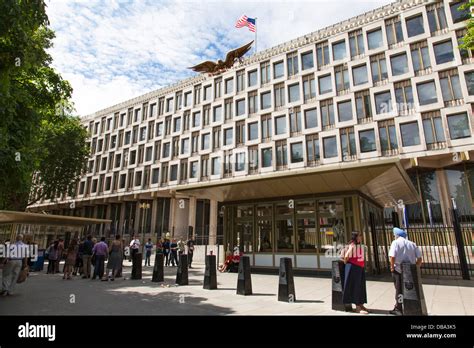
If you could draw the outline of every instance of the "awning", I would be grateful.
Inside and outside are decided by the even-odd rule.
[[[111,220],[105,219],[86,218],[71,216],[54,215],[34,213],[11,211],[0,210],[0,224],[20,224],[43,225],[75,226],[82,226],[96,224],[102,224],[111,223]]]
[[[217,183],[213,182],[189,185],[184,189],[179,189],[175,192],[213,199],[223,202],[282,197],[286,197],[295,195],[331,193],[349,191],[359,191],[367,195],[382,206],[395,204],[400,200],[407,204],[418,202],[418,195],[408,176],[397,158],[372,161],[339,163],[334,165],[311,167],[288,171],[280,171],[264,174],[230,178],[221,180]]]

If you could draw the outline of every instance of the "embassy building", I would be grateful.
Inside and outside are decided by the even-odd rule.
[[[250,56],[223,73],[214,76],[200,75],[108,108],[82,119],[90,134],[90,158],[82,178],[71,192],[35,204],[27,210],[113,220],[109,228],[98,227],[89,232],[109,236],[118,233],[128,238],[134,233],[155,239],[168,234],[177,238],[195,238],[198,244],[223,244],[225,249],[238,245],[251,259],[253,267],[278,267],[280,257],[291,257],[295,269],[324,270],[332,267],[330,251],[349,239],[351,231],[360,229],[369,248],[369,269],[373,261],[371,253],[375,229],[386,221],[403,225],[450,223],[449,210],[455,205],[461,214],[472,215],[474,192],[474,141],[473,136],[474,68],[472,52],[459,49],[459,41],[466,33],[465,13],[457,10],[461,2],[408,0],[396,2]]]

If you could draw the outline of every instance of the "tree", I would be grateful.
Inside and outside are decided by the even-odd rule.
[[[467,22],[467,32],[465,36],[461,39],[461,44],[460,42],[459,48],[466,50],[474,50],[474,20],[472,14],[471,7],[474,7],[474,0],[469,0],[468,2],[462,5],[457,8],[461,11],[466,12]]]
[[[79,175],[71,170],[83,166],[76,163],[85,149],[86,132],[79,130],[80,125],[79,120],[57,110],[70,110],[71,86],[50,66],[52,59],[46,50],[51,47],[54,34],[50,28],[48,18],[46,14],[44,0],[0,0],[0,209],[25,210],[32,187],[32,178],[41,175],[41,180],[50,194],[54,185],[58,185],[55,191],[63,189],[65,181],[72,185]],[[70,168],[56,168],[55,172],[44,166],[52,163],[59,165],[70,163]],[[69,142],[65,144],[71,153],[60,151],[66,136]],[[65,175],[60,183],[56,178],[59,172]],[[56,154],[63,157],[53,162],[52,157]]]

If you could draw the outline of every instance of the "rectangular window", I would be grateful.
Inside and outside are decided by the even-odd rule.
[[[271,62],[267,61],[260,64],[261,80],[261,85],[269,83],[271,81],[270,68],[270,63]]]
[[[395,55],[390,57],[391,65],[392,75],[395,76],[401,75],[409,72],[408,67],[408,62],[406,53],[401,54]]]
[[[427,11],[429,26],[430,28],[430,32],[433,33],[440,31],[446,28],[447,26],[446,15],[445,17],[444,7],[442,2],[441,2],[439,3],[438,3],[427,6]]]
[[[258,111],[258,98],[257,91],[253,91],[248,94],[248,112],[250,116]]]
[[[232,145],[233,143],[233,128],[228,128],[224,130],[224,144],[225,146]]]
[[[272,148],[265,148],[261,150],[262,152],[262,167],[271,167],[272,165]]]
[[[374,129],[370,129],[368,130],[360,131],[359,134],[359,139],[360,151],[363,153],[369,152],[376,151],[376,148],[375,133]]]
[[[347,66],[343,65],[342,65],[335,67],[336,88],[337,92],[341,92],[349,89],[350,83],[348,70]]]
[[[468,94],[470,95],[474,95],[474,71],[470,71],[465,73],[465,78],[467,86]]]
[[[208,134],[203,134],[201,138],[201,150],[206,150],[210,148],[210,133],[206,133]]]
[[[180,132],[181,128],[181,119],[180,117],[173,119],[173,132]]]
[[[282,169],[287,166],[288,162],[287,157],[287,144],[286,140],[281,140],[283,141],[278,141],[275,143],[276,153],[276,161],[277,169]]]
[[[199,142],[199,132],[194,132],[192,133],[191,144],[191,151],[193,154],[198,152]]]
[[[301,133],[302,129],[302,124],[300,107],[293,107],[295,108],[290,108],[289,112],[290,122],[290,134],[293,135]]]
[[[276,79],[284,76],[284,62],[282,61],[278,61],[280,62],[276,62],[273,64],[273,68],[274,78]]]
[[[460,7],[468,2],[464,1],[460,1],[462,2],[455,2],[451,4],[450,5],[450,10],[453,22],[454,23],[456,23],[464,21],[468,19],[469,19],[469,9],[461,9]]]
[[[400,20],[399,16],[394,18],[388,19],[385,24],[388,45],[390,46],[394,45],[399,42],[403,41],[403,34]]]
[[[339,122],[343,122],[352,120],[353,119],[352,108],[352,104],[351,100],[347,100],[347,101],[338,102],[337,105]]]
[[[340,129],[341,153],[342,151],[343,161],[348,161],[356,159],[356,146],[353,126],[348,128],[344,128]]]
[[[181,154],[189,154],[189,142],[190,142],[189,138],[186,138],[181,140]]]
[[[453,140],[468,137],[471,135],[470,132],[469,122],[468,118],[467,113],[458,113],[460,114],[448,115],[447,118],[450,135],[450,138]]]
[[[225,99],[224,104],[224,116],[225,120],[231,120],[233,117],[233,99],[231,98],[227,98],[229,99]]]
[[[418,122],[413,122],[401,124],[400,125],[400,129],[402,141],[402,145],[405,147],[410,146],[420,145],[420,138],[419,133]]]
[[[199,111],[195,112],[193,114],[192,126],[194,127],[198,127],[200,126],[201,118],[201,112]]]
[[[426,82],[417,84],[418,100],[420,104],[421,105],[425,105],[435,103],[437,102],[437,93],[434,81],[430,81]]]
[[[218,78],[214,80],[214,99],[216,99],[222,97],[222,78]]]
[[[209,158],[207,154],[206,156],[202,156],[201,161],[201,178],[203,179],[207,179],[209,174],[208,172],[209,164]]]
[[[331,74],[330,74],[323,76],[319,77],[318,83],[319,87],[319,94],[323,94],[327,93],[332,92],[332,87]]]
[[[426,144],[429,145],[445,141],[444,130],[443,128],[441,116],[439,111],[435,111],[431,112],[422,114],[422,121],[425,138]]]
[[[407,34],[409,38],[410,37],[416,36],[424,33],[424,25],[422,13],[413,17],[406,19]]]
[[[211,90],[212,86],[210,85],[204,87],[204,96],[203,100],[206,101],[211,100],[211,94],[212,88]]]
[[[192,161],[190,164],[190,171],[189,169],[190,174],[190,178],[197,178],[198,174],[198,161]]]
[[[331,158],[336,157],[338,156],[337,147],[337,137],[335,136],[330,136],[332,137],[327,137],[323,138],[323,146],[324,158]]]
[[[248,139],[249,141],[258,139],[258,122],[253,122],[248,124]]]
[[[456,69],[447,71],[441,72],[439,74],[441,89],[443,97],[444,102],[447,102],[455,100],[460,100],[463,98],[460,84],[459,79],[458,70]]]
[[[303,162],[304,158],[303,157],[303,143],[301,142],[297,142],[299,143],[292,143],[291,146],[291,163],[296,163]]]
[[[244,90],[245,88],[245,70],[242,69],[242,70],[237,71],[236,75],[237,85],[237,92],[240,92]]]
[[[332,99],[328,99],[330,100],[325,100],[320,102],[320,106],[322,123],[323,130],[325,130],[333,128],[335,124],[334,113],[334,111]]]
[[[162,97],[160,99],[159,97],[158,104],[158,114],[159,116],[163,115],[164,111],[165,99],[166,98]]]
[[[284,115],[280,116],[275,117],[275,134],[278,135],[284,134],[287,132],[286,121],[286,116]]]
[[[196,85],[194,88],[194,105],[199,105],[201,102],[201,92],[202,86],[200,85]]]
[[[367,32],[367,37],[369,51],[370,50],[376,49],[383,46],[383,37],[381,28],[377,28],[377,29]]]
[[[145,153],[145,161],[147,162],[152,160],[153,147],[151,146],[150,146],[146,148]]]
[[[350,33],[349,34],[349,43],[350,47],[351,57],[355,57],[361,55],[365,53],[363,36],[362,31],[363,30],[357,30]]]
[[[250,174],[254,173],[258,170],[259,164],[258,146],[256,145],[257,146],[252,146],[248,147],[249,165],[249,170]]]
[[[235,171],[241,171],[245,170],[245,153],[238,153],[234,156],[236,156],[235,167]]]
[[[328,43],[326,40],[326,42],[318,44],[316,47],[317,59],[317,63],[318,69],[329,64],[330,64]]]
[[[152,169],[152,174],[151,183],[153,184],[157,184],[159,181],[159,168],[156,168]]]
[[[387,121],[379,122],[379,135],[381,146],[382,152],[385,153],[394,151],[398,149],[398,144],[397,140],[395,127],[393,119]]]
[[[225,94],[229,94],[233,92],[233,78],[230,78],[225,80]]]
[[[357,117],[359,121],[359,122],[367,120],[368,121],[372,119],[371,105],[370,94],[369,90],[364,90],[366,91],[362,91],[355,94],[356,109]]]
[[[317,113],[317,109],[315,108],[311,108],[313,109],[308,109],[304,111],[305,123],[305,128],[307,129],[314,128],[318,126]]]
[[[165,135],[169,135],[171,132],[171,116],[169,116],[165,118]]]
[[[374,84],[378,82],[380,82],[388,78],[388,74],[387,72],[385,55],[384,53],[376,55],[370,57],[373,82]]]
[[[274,88],[275,106],[276,108],[281,107],[285,105],[285,84],[283,83],[278,83],[280,84],[275,84]]]
[[[430,68],[431,64],[428,50],[427,41],[423,41],[418,43],[417,43],[410,46],[413,66],[415,73]]]
[[[266,92],[262,93],[261,94],[261,110],[266,109],[271,107],[271,91]]]
[[[214,149],[218,149],[220,148],[221,140],[221,128],[219,127],[214,127],[213,130],[213,143],[212,148]]]
[[[173,137],[172,142],[172,157],[174,158],[178,156],[179,154],[179,137]]]
[[[411,81],[410,80],[406,80],[394,84],[395,90],[396,101],[399,112],[406,113],[414,108],[414,103],[412,90]]]
[[[288,76],[292,76],[297,74],[299,70],[298,65],[298,56],[297,52],[294,52],[287,54],[287,64]]]
[[[332,44],[333,54],[333,60],[335,61],[343,59],[346,57],[346,49],[345,40],[341,40],[341,41]]]
[[[176,181],[178,178],[178,165],[176,164],[172,165],[171,164],[170,171],[170,181]]]
[[[220,122],[222,119],[222,106],[218,105],[220,106],[215,106],[213,109],[213,122]]]
[[[240,116],[245,114],[245,99],[241,99],[236,101],[236,116]]]
[[[246,127],[245,125],[245,121],[238,121],[240,122],[236,122],[236,143],[237,145],[241,145],[245,143],[245,131]]]
[[[302,53],[301,56],[302,66],[302,70],[310,69],[314,67],[313,51],[307,51],[309,52]]]
[[[203,126],[205,126],[209,125],[210,121],[210,110],[211,106],[209,105],[205,105],[203,108]]]
[[[436,64],[442,64],[454,60],[454,56],[452,42],[453,41],[450,40],[434,44],[433,47],[435,56]]]
[[[366,64],[358,66],[352,68],[353,80],[354,86],[355,86],[363,84],[368,83],[368,77],[367,68]]]
[[[390,91],[386,91],[384,92],[378,93],[374,95],[375,99],[376,113],[379,114],[387,113],[392,111],[392,106],[391,93]]]
[[[319,162],[320,159],[319,142],[318,134],[313,134],[311,135],[307,135],[306,138],[306,153],[307,157],[308,165],[313,165]]]
[[[161,157],[166,158],[170,156],[170,150],[171,146],[169,142],[168,143],[164,143],[163,146],[163,156]]]
[[[300,100],[299,85],[299,83],[294,83],[296,84],[289,85],[288,88],[289,103],[295,102]]]
[[[188,92],[184,94],[184,107],[188,107],[191,106],[192,102],[191,103],[192,92]]]
[[[271,138],[272,134],[272,119],[270,114],[266,114],[268,115],[262,115],[261,119],[262,133],[262,140],[268,140]]]
[[[258,79],[257,73],[257,69],[253,70],[248,72],[248,87],[251,87],[257,85],[257,77]]]
[[[316,93],[315,82],[314,74],[310,74],[303,77],[303,86],[304,100],[305,102],[312,99],[316,97]]]

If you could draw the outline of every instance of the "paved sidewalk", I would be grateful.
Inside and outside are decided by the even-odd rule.
[[[62,274],[48,275],[44,273],[31,273],[26,283],[18,284],[14,295],[9,297],[0,297],[0,315],[80,315],[99,314],[126,315],[271,315],[360,315],[358,314],[338,312],[331,309],[331,278],[295,277],[296,303],[277,302],[278,275],[252,274],[253,296],[236,296],[237,273],[218,273],[218,290],[202,290],[204,265],[198,263],[195,268],[189,270],[189,286],[174,286],[176,268],[165,268],[165,283],[151,283],[152,267],[143,267],[143,280],[130,280],[130,263],[125,261],[125,279],[118,279],[113,282],[94,281],[82,279],[78,276],[70,280],[62,280]],[[474,315],[474,281],[439,281],[427,279],[423,287],[429,315]],[[385,315],[393,308],[394,288],[390,281],[371,281],[367,281],[368,308],[374,310],[374,315]]]

